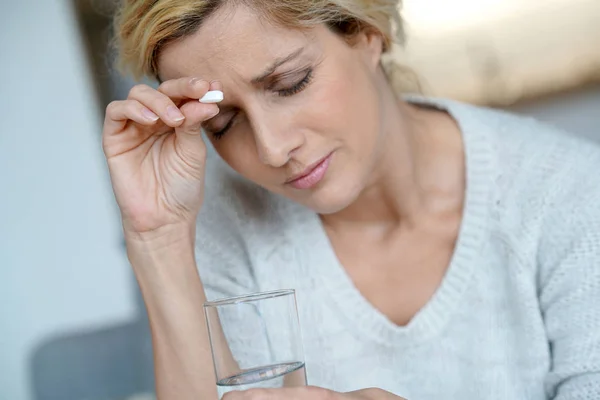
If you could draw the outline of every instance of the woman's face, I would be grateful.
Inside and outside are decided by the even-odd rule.
[[[225,100],[219,104],[221,112],[203,125],[217,152],[238,173],[268,190],[285,196],[322,214],[334,213],[350,205],[373,179],[376,162],[382,153],[381,76],[379,64],[381,53],[381,39],[376,35],[363,35],[351,46],[341,37],[322,26],[304,32],[275,27],[245,8],[239,7],[233,10],[221,10],[206,21],[198,32],[166,47],[159,58],[159,70],[162,79],[194,76],[222,82]]]

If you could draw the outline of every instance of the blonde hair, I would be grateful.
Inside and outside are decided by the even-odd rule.
[[[158,79],[158,71],[157,62],[161,49],[171,42],[195,33],[204,21],[227,3],[236,2],[247,6],[281,26],[300,29],[323,24],[327,25],[331,30],[344,36],[350,40],[359,33],[370,29],[380,33],[383,39],[383,51],[388,52],[394,42],[404,44],[405,36],[399,11],[401,0],[234,0],[123,0],[115,18],[115,46],[117,50],[119,67],[122,72],[132,74],[135,78],[146,77]]]

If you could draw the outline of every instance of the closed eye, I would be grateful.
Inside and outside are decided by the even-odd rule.
[[[298,82],[289,88],[281,89],[276,91],[279,96],[286,97],[296,94],[305,89],[308,84],[311,83],[313,71],[312,69],[309,69],[304,77]]]
[[[301,80],[290,87],[276,90],[273,91],[278,95],[282,97],[289,97],[298,93],[302,91],[311,83],[313,75],[313,68],[309,69]],[[232,126],[235,121],[237,114],[233,116],[223,128],[215,132],[212,132],[212,135],[215,140],[218,140],[222,138]],[[273,86],[269,89],[273,90]]]
[[[235,116],[229,120],[229,121],[225,126],[225,127],[218,131],[214,132],[212,132],[212,135],[216,141],[222,138],[227,131],[228,130],[229,130],[233,123],[235,119]]]

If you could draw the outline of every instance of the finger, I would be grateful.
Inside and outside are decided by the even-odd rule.
[[[395,395],[391,393],[378,388],[366,388],[368,389],[357,390],[359,391],[348,392],[347,394],[352,396],[352,398],[368,400],[376,399],[379,400],[407,400],[403,398]]]
[[[248,389],[250,390],[238,391],[234,391],[227,393],[223,396],[222,400],[279,400],[277,399],[286,400],[295,400],[295,398],[290,398],[288,393],[284,393],[282,390],[284,389]]]
[[[187,118],[181,126],[175,128],[176,139],[175,144],[177,152],[184,161],[189,165],[199,165],[205,161],[207,149],[201,134],[201,125],[203,121],[212,117],[218,113],[219,109],[215,104],[203,104],[191,99],[180,108]]]
[[[217,80],[213,80],[215,81],[211,81],[210,86],[210,90],[212,91],[214,90],[223,91],[223,86],[221,82]]]
[[[201,123],[214,115],[220,110],[214,105],[206,105],[193,101],[185,104],[182,109],[186,116],[185,122],[179,127],[175,128],[176,139],[175,144],[178,154],[190,165],[198,165],[198,163],[202,163],[206,156],[207,149],[201,134]]]
[[[208,81],[195,77],[186,77],[177,79],[169,80],[164,82],[158,87],[158,91],[166,95],[176,101],[182,99],[199,99],[209,91],[210,85]]]
[[[203,122],[216,116],[219,112],[219,107],[215,104],[205,104],[194,101],[190,101],[181,106],[181,110],[184,114],[186,118],[184,122],[178,127],[175,130],[177,134],[198,135],[201,133],[201,126]]]
[[[141,84],[135,86],[130,90],[128,98],[130,100],[136,100],[143,104],[146,107],[159,116],[162,121],[167,125],[173,127],[181,125],[185,117],[173,101],[173,100],[166,95],[146,85]]]
[[[313,386],[304,386],[302,387],[292,387],[272,389],[252,389],[244,391],[235,391],[227,393],[222,400],[320,400],[341,399],[345,398],[341,394],[330,391],[329,390]]]
[[[153,125],[159,120],[159,116],[139,102],[135,100],[123,100],[121,101],[114,101],[109,104],[106,109],[104,125],[105,129],[104,130],[105,134],[110,135],[121,132],[129,120],[133,121],[142,125],[148,126]]]

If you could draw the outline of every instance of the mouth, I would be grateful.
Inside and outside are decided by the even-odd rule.
[[[315,186],[324,178],[329,166],[333,153],[333,152],[325,157],[314,163],[308,167],[302,172],[294,176],[287,181],[285,183],[297,189],[309,189]]]

